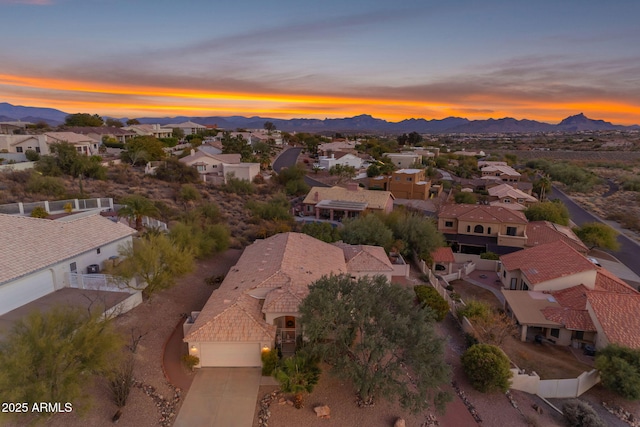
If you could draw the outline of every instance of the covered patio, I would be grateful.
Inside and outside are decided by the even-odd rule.
[[[368,202],[356,202],[336,200],[322,200],[315,205],[315,215],[316,219],[342,220],[343,219],[354,218],[358,216],[368,208]]]

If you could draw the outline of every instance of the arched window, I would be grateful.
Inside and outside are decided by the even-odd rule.
[[[481,225],[476,225],[474,228],[474,233],[476,233],[480,234],[484,233],[484,227]]]

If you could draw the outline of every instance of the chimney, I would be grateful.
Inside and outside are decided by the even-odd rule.
[[[193,156],[195,154],[195,150],[192,148],[190,151],[190,155]]]
[[[319,200],[319,193],[316,191],[314,195],[314,201],[318,202]]]
[[[335,154],[333,153],[331,153],[331,159],[335,159]]]

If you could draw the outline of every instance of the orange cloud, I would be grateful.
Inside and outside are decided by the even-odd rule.
[[[250,93],[219,90],[213,91],[201,91],[194,88],[183,89],[169,87],[139,86],[4,74],[0,74],[0,86],[5,94],[2,99],[8,102],[53,107],[69,112],[83,111],[113,116],[151,116],[184,115],[200,116],[213,115],[257,115],[281,118],[306,117],[310,118],[343,117],[366,114],[392,121],[414,118],[440,119],[450,116],[459,116],[475,119],[510,117],[538,120],[554,123],[567,116],[581,112],[592,118],[609,120],[621,124],[636,124],[640,113],[640,106],[615,100],[598,99],[591,102],[544,102],[513,98],[504,95],[474,94],[450,103],[445,102],[440,95],[437,102],[407,99],[387,91],[383,96],[377,96],[376,90],[366,95],[323,95],[303,93],[291,94],[273,92],[265,93]]]

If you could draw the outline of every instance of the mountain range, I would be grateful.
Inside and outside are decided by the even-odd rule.
[[[412,132],[424,133],[467,133],[471,134],[498,133],[567,132],[602,130],[639,130],[640,126],[636,125],[630,126],[616,125],[606,121],[590,119],[582,113],[565,118],[558,125],[526,119],[519,120],[509,117],[498,119],[474,120],[458,117],[450,117],[443,119],[408,119],[397,122],[390,122],[364,114],[350,118],[332,119],[307,119],[303,118],[287,119],[268,118],[264,117],[222,116],[198,117],[182,116],[158,118],[150,117],[136,118],[142,123],[158,123],[162,125],[191,121],[204,125],[215,125],[219,128],[226,129],[244,128],[251,129],[262,128],[266,121],[272,122],[278,129],[289,132],[340,133],[379,133],[396,134]],[[0,121],[23,121],[35,123],[42,121],[54,126],[64,123],[67,113],[56,109],[21,106],[17,106],[7,103],[0,103]],[[124,122],[128,118],[119,118]]]

